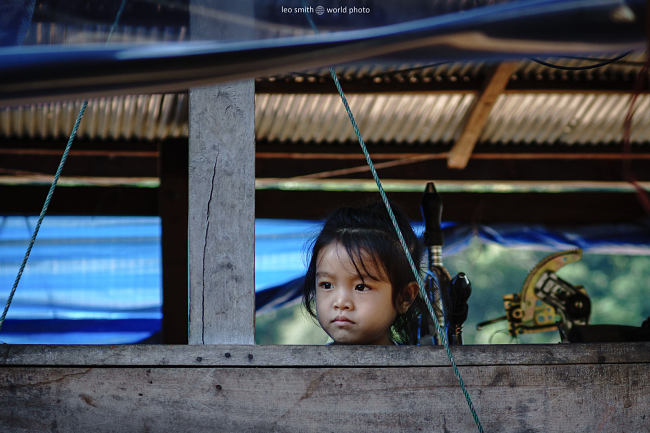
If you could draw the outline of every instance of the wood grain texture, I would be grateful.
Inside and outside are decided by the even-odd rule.
[[[190,90],[189,97],[189,274],[189,344],[252,344],[254,340],[254,233],[255,191],[254,82],[250,80]],[[247,26],[206,15],[205,11],[214,4],[208,0],[191,0],[190,32],[193,39],[239,39],[247,37]],[[250,15],[253,7],[252,1],[245,0],[222,5],[228,13]]]
[[[0,423],[4,431],[19,432],[51,431],[64,432],[184,431],[201,432],[393,432],[397,431],[472,432],[476,427],[451,369],[447,367],[318,368],[132,367],[103,368],[97,367],[0,367]],[[650,401],[649,364],[476,366],[462,368],[464,379],[486,432],[647,432]]]
[[[190,91],[189,190],[189,281],[190,288],[189,344],[248,344],[254,342],[254,175],[254,86],[252,82],[241,82],[210,88],[194,89]]]
[[[13,345],[0,345],[0,365],[11,366],[184,366],[227,367],[372,367],[437,366],[449,368],[449,361],[442,347],[391,346],[266,346],[244,345],[162,346],[158,345],[108,346],[65,346]],[[596,364],[650,363],[650,343],[600,343],[596,344],[511,345],[472,345],[453,347],[452,351],[457,364],[461,366],[484,366]]]

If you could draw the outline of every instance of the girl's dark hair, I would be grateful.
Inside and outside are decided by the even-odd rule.
[[[316,286],[316,267],[319,253],[325,247],[333,242],[338,242],[345,250],[360,276],[366,275],[374,279],[379,279],[379,275],[372,275],[368,269],[384,269],[393,289],[392,294],[393,303],[396,307],[399,298],[407,299],[406,288],[415,278],[383,202],[375,202],[362,207],[346,207],[336,210],[327,218],[320,233],[314,241],[303,288],[303,306],[312,317],[317,317],[314,310]],[[392,203],[392,209],[414,262],[418,267],[422,256],[423,248],[404,213]],[[415,314],[410,310],[403,314],[399,314],[391,327],[391,337],[400,344],[415,344],[412,329]],[[366,266],[366,260],[372,260],[372,266]]]

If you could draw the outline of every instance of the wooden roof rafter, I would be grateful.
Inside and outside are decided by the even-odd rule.
[[[498,64],[486,81],[485,85],[478,95],[469,111],[466,122],[459,138],[454,144],[450,150],[447,162],[449,168],[461,169],[465,168],[470,158],[472,152],[487,122],[489,115],[499,96],[503,93],[509,80],[516,68],[517,63],[511,62],[503,62]]]

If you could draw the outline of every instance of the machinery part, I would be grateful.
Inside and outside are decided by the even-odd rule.
[[[582,250],[578,249],[574,249],[551,254],[540,261],[529,273],[522,287],[521,294],[521,307],[523,311],[524,322],[528,322],[531,318],[535,327],[540,326],[547,326],[556,322],[555,317],[551,318],[555,311],[554,307],[552,312],[547,309],[547,305],[540,301],[535,292],[535,287],[546,272],[552,272],[554,273],[567,264],[576,262],[580,260],[582,256]],[[544,332],[540,330],[534,332]]]
[[[582,286],[573,286],[567,282],[558,277],[554,272],[546,271],[541,275],[534,288],[535,295],[545,303],[554,307],[557,313],[561,316],[558,325],[564,340],[574,325],[587,325],[589,320],[590,312],[590,300]]]
[[[442,200],[435,187],[434,182],[427,182],[421,204],[421,210],[425,226],[424,243],[427,253],[427,261],[425,281],[425,291],[434,309],[440,327],[445,334],[447,341],[449,341],[448,310],[448,299],[450,276],[442,263],[442,252],[443,238],[441,224],[443,205]],[[421,320],[420,340],[428,340],[431,335],[435,344],[442,344],[441,337],[437,335],[432,319],[427,316],[427,320]]]
[[[531,271],[526,278],[519,294],[508,294],[503,297],[505,316],[480,323],[476,326],[478,331],[487,325],[503,320],[508,320],[508,333],[515,338],[518,334],[549,331],[558,329],[563,342],[568,340],[567,336],[574,325],[582,326],[588,324],[590,312],[590,301],[586,291],[583,286],[574,286],[557,276],[555,272],[567,264],[575,262],[581,259],[583,252],[579,249],[554,253],[541,260]]]
[[[424,281],[424,289],[432,305],[441,329],[450,345],[457,345],[462,344],[462,325],[467,317],[468,310],[467,301],[471,293],[471,283],[464,273],[460,273],[452,280],[450,274],[444,267],[442,261],[442,254],[443,236],[441,226],[443,204],[433,182],[428,182],[422,198],[421,209],[425,225],[424,242],[427,252],[427,260]],[[423,345],[435,344],[442,345],[442,337],[438,335],[432,318],[427,315],[421,315],[418,319],[419,324],[418,337],[418,344]]]
[[[439,323],[441,329],[446,335],[448,343],[452,344],[449,337],[449,325],[447,317],[447,308],[446,297],[442,298],[444,294],[448,293],[450,277],[446,269],[442,267],[431,266],[425,273],[424,284],[426,293],[433,308]],[[441,337],[437,333],[433,318],[424,312],[419,319],[419,328],[418,345],[442,345]]]
[[[456,275],[451,281],[449,287],[449,314],[448,318],[449,322],[449,343],[453,345],[462,345],[462,326],[468,315],[468,300],[471,294],[471,283],[465,274],[461,272]]]

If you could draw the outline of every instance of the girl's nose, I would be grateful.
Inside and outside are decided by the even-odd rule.
[[[353,310],[353,304],[351,299],[349,295],[346,290],[339,290],[336,296],[334,304],[334,308],[338,310]]]

